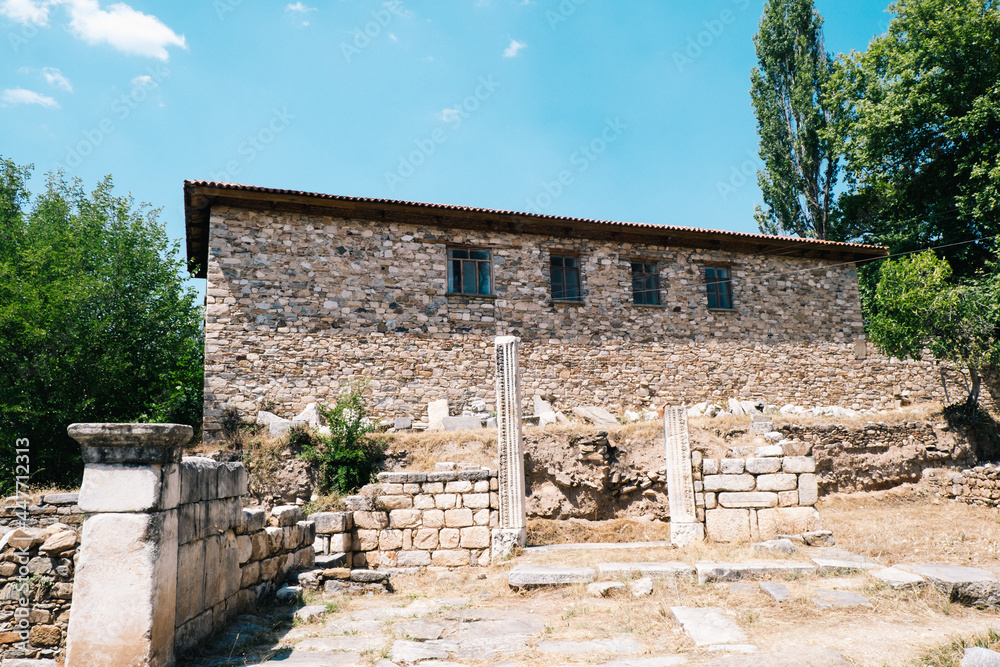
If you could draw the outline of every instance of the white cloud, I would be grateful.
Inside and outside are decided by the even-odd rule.
[[[33,23],[39,26],[47,26],[49,17],[48,0],[43,0],[41,3],[34,0],[0,0],[0,14],[9,18],[14,21],[24,24]]]
[[[134,87],[155,87],[155,83],[151,75],[140,75],[133,78],[130,83]]]
[[[73,87],[68,79],[58,68],[50,67],[45,67],[41,69],[41,73],[49,85],[62,89],[69,92],[73,92]]]
[[[70,18],[70,29],[77,36],[91,44],[106,43],[125,54],[151,57],[166,61],[169,57],[167,46],[187,47],[185,38],[177,34],[154,16],[142,13],[123,3],[110,4],[106,10],[101,9],[98,0],[53,0],[66,5]]]
[[[512,38],[508,47],[504,50],[503,55],[504,58],[511,58],[517,56],[520,51],[527,47],[527,45]]]
[[[7,89],[0,95],[0,106],[11,106],[23,104],[36,104],[48,108],[59,108],[58,102],[51,97],[29,90],[21,88]]]
[[[307,6],[303,2],[299,1],[300,2],[291,3],[286,5],[285,10],[286,12],[295,13],[300,13],[305,14],[312,11],[316,11],[316,8]]]

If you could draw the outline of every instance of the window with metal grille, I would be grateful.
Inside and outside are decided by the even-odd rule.
[[[550,255],[551,292],[553,300],[574,301],[582,301],[582,296],[580,278],[579,261],[577,257],[568,256]]]
[[[490,249],[448,248],[448,293],[463,294],[488,295],[492,294],[491,258]]]
[[[661,305],[660,284],[660,278],[657,263],[633,261],[631,262],[633,298],[634,304],[647,305]]]
[[[709,309],[733,309],[732,291],[730,269],[727,267],[718,267],[706,266],[705,273]]]

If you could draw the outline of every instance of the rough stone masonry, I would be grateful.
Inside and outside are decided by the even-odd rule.
[[[251,415],[266,398],[279,413],[295,413],[310,402],[331,403],[344,380],[367,376],[377,411],[387,417],[422,415],[426,402],[448,398],[454,406],[492,398],[494,366],[491,341],[497,336],[518,336],[522,342],[523,396],[537,394],[573,405],[599,405],[614,410],[739,397],[771,403],[830,404],[859,408],[883,407],[904,390],[915,400],[943,398],[940,375],[926,362],[895,361],[875,354],[864,341],[855,263],[884,256],[884,248],[633,223],[614,223],[468,208],[343,197],[188,180],[185,191],[189,258],[207,280],[205,429],[208,440],[219,430],[222,411],[229,406]],[[457,293],[449,251],[481,249],[484,294]],[[580,289],[576,299],[554,299],[553,265],[564,257],[574,259]],[[706,268],[723,267],[731,275],[731,308],[709,308]],[[647,279],[652,303],[640,303],[633,290],[636,266],[656,273]]]

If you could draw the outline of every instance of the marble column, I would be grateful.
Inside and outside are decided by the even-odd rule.
[[[692,466],[686,408],[682,406],[664,409],[664,428],[668,493],[670,516],[671,542],[674,546],[683,547],[694,542],[704,540],[705,532],[703,524],[697,520],[692,474]]]
[[[495,339],[495,346],[499,473],[498,477],[500,514],[499,527],[492,531],[491,557],[494,563],[509,557],[516,547],[523,547],[526,543],[526,503],[522,432],[519,351],[520,339],[510,336],[500,336]]]

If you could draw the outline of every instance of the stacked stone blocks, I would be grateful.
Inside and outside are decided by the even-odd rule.
[[[708,539],[721,542],[741,542],[773,539],[777,534],[806,532],[819,529],[819,515],[813,507],[818,499],[818,481],[815,460],[810,456],[785,456],[781,445],[757,447],[751,458],[702,459],[695,473],[696,494],[701,490]]]
[[[84,517],[77,503],[78,493],[6,498],[0,510],[0,527],[5,536],[0,542],[0,620],[0,658],[13,660],[18,658],[33,659],[56,658],[61,655],[65,642],[73,589],[74,559],[79,541],[79,527]],[[26,518],[18,515],[18,501],[27,506]],[[22,606],[21,598],[29,600],[26,608]],[[21,620],[27,620],[27,628],[23,627]]]
[[[177,605],[176,610],[177,648],[180,652],[191,648],[275,591],[290,572],[313,564],[314,525],[304,520],[300,509],[295,506],[275,507],[269,515],[262,509],[243,508],[241,497],[247,493],[247,472],[241,463],[219,463],[211,459],[184,458],[181,464],[181,487],[179,511]]]
[[[944,491],[945,495],[949,496],[968,504],[987,507],[1000,507],[1000,466],[987,464],[969,469],[965,469],[960,472],[947,472],[947,479],[938,484]]]
[[[379,567],[386,568],[439,566],[448,567],[489,565],[491,530],[499,525],[498,472],[493,470],[463,470],[425,473],[403,472],[384,472],[378,474],[378,483],[364,489],[370,494],[345,498],[351,512],[326,512],[309,516],[317,525],[317,538],[314,547],[323,553],[346,553],[354,567]]]

